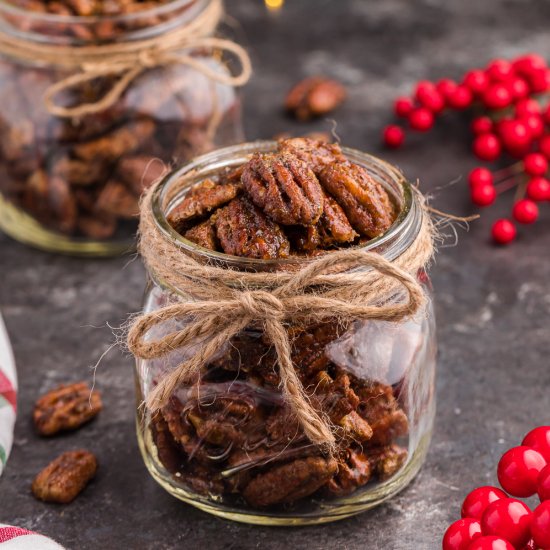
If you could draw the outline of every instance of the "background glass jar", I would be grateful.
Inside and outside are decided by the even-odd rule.
[[[137,205],[141,190],[162,173],[166,164],[187,160],[214,147],[242,141],[242,127],[238,97],[233,86],[217,82],[195,66],[173,63],[151,67],[135,77],[116,101],[100,111],[73,117],[56,116],[47,110],[44,99],[50,87],[78,71],[52,59],[46,63],[9,47],[11,39],[33,46],[60,47],[59,60],[69,52],[100,44],[128,44],[159,37],[193,23],[221,6],[220,0],[173,0],[145,10],[113,16],[78,16],[35,12],[4,2],[0,4],[0,53],[0,128],[0,228],[16,239],[45,249],[77,254],[101,255],[122,252],[131,246],[137,224]],[[112,90],[122,75],[109,74],[60,90],[55,96],[55,103],[67,108],[97,102]],[[217,50],[203,47],[185,51],[198,66],[223,75],[229,75],[228,65]]]
[[[356,321],[342,325],[333,320],[305,327],[288,325],[293,351],[292,360],[308,395],[339,429],[339,452],[333,460],[306,439],[281,394],[274,352],[257,327],[250,326],[228,343],[207,366],[197,383],[177,388],[167,405],[152,416],[144,407],[137,407],[137,433],[142,456],[152,476],[171,494],[203,510],[232,520],[269,525],[295,525],[326,522],[348,517],[381,503],[406,486],[422,466],[428,447],[434,418],[435,331],[430,282],[424,270],[417,275],[428,296],[425,308],[406,322]],[[234,257],[203,249],[174,232],[165,218],[189,187],[226,169],[244,164],[252,152],[275,150],[274,142],[258,142],[222,149],[199,158],[166,177],[153,198],[153,211],[159,228],[180,247],[181,253],[236,269],[263,271],[300,268],[309,259],[261,260]],[[394,168],[379,160],[358,151],[342,148],[349,159],[361,165],[388,190],[401,211],[391,228],[382,236],[369,242],[365,249],[379,252],[392,262],[411,245],[420,229],[422,214],[417,195]],[[179,349],[160,359],[136,361],[137,401],[140,405],[163,374],[175,367],[197,349]],[[151,312],[177,302],[194,300],[150,273],[143,311]],[[153,340],[182,328],[186,319],[176,322],[167,321],[151,330]]]

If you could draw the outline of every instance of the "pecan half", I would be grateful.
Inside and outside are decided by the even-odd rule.
[[[176,231],[180,232],[186,229],[190,221],[198,219],[208,214],[214,210],[228,203],[237,196],[240,190],[240,185],[236,183],[218,184],[211,180],[205,180],[190,190],[181,202],[172,209],[168,216],[169,223],[173,226]]]
[[[219,241],[224,252],[232,255],[263,259],[285,258],[289,255],[290,245],[288,240],[278,225],[267,217],[245,197],[233,199],[229,204],[218,211],[214,216],[214,223]]]
[[[32,492],[37,499],[49,502],[64,503],[70,503],[83,490],[96,473],[97,467],[97,460],[93,454],[85,450],[66,451],[47,466],[37,475],[32,484]]]
[[[124,219],[131,219],[137,217],[139,213],[139,208],[138,197],[129,191],[124,184],[116,180],[109,180],[97,198],[96,208],[99,213],[121,218]]]
[[[396,445],[390,445],[388,446],[368,451],[368,456],[373,470],[378,475],[379,479],[383,481],[388,479],[394,475],[404,464],[407,458],[408,454],[407,450]]]
[[[325,167],[333,163],[347,160],[338,144],[328,143],[324,141],[303,137],[298,138],[292,138],[279,141],[278,150],[284,153],[290,153],[306,163],[313,171],[317,175]]]
[[[338,465],[335,459],[327,459],[320,457],[309,457],[311,458],[300,459],[274,468],[253,478],[243,491],[243,495],[247,502],[253,506],[263,507],[271,505],[292,502],[312,494],[327,482],[337,471]]]
[[[338,473],[327,483],[327,488],[329,492],[337,496],[343,496],[349,494],[369,482],[372,476],[372,468],[371,461],[367,455],[361,452],[350,449],[345,452],[343,459],[339,459],[338,464]]]
[[[245,166],[241,178],[244,187],[254,203],[276,222],[286,225],[300,224],[305,225],[315,224],[321,216],[323,205],[323,193],[316,176],[305,163],[293,155],[287,154],[255,154]]]
[[[102,409],[101,397],[98,391],[91,391],[88,385],[84,382],[80,382],[69,385],[62,385],[44,395],[36,402],[33,414],[33,418],[36,429],[42,435],[50,436],[62,431],[73,430],[94,418]]]
[[[304,79],[293,87],[287,95],[285,103],[286,109],[294,115],[298,120],[306,120],[329,113],[342,103],[346,96],[346,91],[343,85],[335,80],[319,76]]]
[[[214,227],[211,220],[207,220],[186,231],[183,236],[189,240],[203,247],[215,251],[219,249],[219,245]]]
[[[349,162],[339,162],[327,166],[319,173],[319,180],[326,191],[331,194],[339,205],[343,208],[350,223],[361,234],[372,238],[381,234],[389,228],[395,217],[394,208],[387,193],[380,184],[373,179],[362,166]]]

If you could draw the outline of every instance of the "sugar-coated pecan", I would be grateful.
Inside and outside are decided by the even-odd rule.
[[[316,176],[303,161],[290,154],[261,154],[257,153],[246,164],[243,170],[241,180],[245,189],[254,203],[276,222],[286,225],[292,225],[296,224],[309,225],[315,224],[321,216],[323,205],[323,193]]]
[[[65,155],[54,162],[52,169],[52,174],[61,178],[73,186],[88,186],[97,183],[102,183],[103,178],[108,174],[108,166],[100,161],[96,162],[87,162],[77,159],[72,159]]]
[[[62,431],[75,429],[94,418],[102,409],[102,401],[98,391],[90,389],[87,383],[79,382],[68,385],[62,385],[49,392],[38,399],[34,407],[33,418],[36,429],[41,435],[50,436]]]
[[[306,120],[329,113],[342,103],[346,96],[346,91],[343,85],[335,80],[320,76],[315,76],[304,79],[293,87],[287,95],[285,103],[286,109],[294,115],[298,120]]]
[[[407,450],[396,445],[389,445],[384,447],[368,450],[367,453],[373,470],[382,481],[386,480],[393,476],[404,464],[408,456]]]
[[[384,446],[388,445],[399,436],[406,435],[408,431],[408,422],[406,414],[403,412],[393,394],[391,387],[380,383],[373,382],[354,388],[359,398],[360,402],[357,408],[358,413],[369,423],[373,431],[373,435],[370,442],[374,445]]]
[[[279,141],[278,150],[284,153],[290,153],[306,163],[313,171],[317,175],[325,167],[333,163],[347,160],[338,144],[328,143],[324,141],[303,137],[298,138],[292,138]]]
[[[211,180],[207,179],[194,187],[188,192],[182,201],[178,204],[169,212],[168,219],[169,223],[179,232],[185,230],[192,221],[204,217],[216,209],[228,203],[237,196],[240,190],[240,184],[236,183],[218,184]]]
[[[311,458],[300,459],[271,469],[254,477],[244,490],[243,495],[247,502],[253,506],[262,507],[296,501],[312,494],[322,486],[336,473],[338,466],[335,459],[327,459],[320,457],[309,457]]]
[[[352,449],[348,449],[338,461],[338,472],[327,484],[328,491],[334,495],[339,496],[344,496],[354,492],[357,488],[362,486],[369,482],[372,476],[372,465],[369,456],[362,452]]]
[[[122,183],[114,179],[107,182],[97,197],[96,206],[97,212],[123,219],[129,219],[136,218],[139,213],[139,208],[138,197],[134,194]]]
[[[185,238],[205,248],[212,250],[218,250],[219,245],[214,227],[212,221],[208,219],[189,229],[183,234]]]
[[[97,468],[97,461],[93,454],[85,450],[66,451],[47,466],[37,475],[32,484],[32,492],[37,499],[49,502],[64,503],[69,503],[81,492],[95,475]]]
[[[165,163],[159,158],[151,155],[139,154],[138,155],[128,156],[121,158],[117,165],[116,174],[136,195],[140,196],[149,186],[163,175],[167,170]]]
[[[217,236],[224,252],[231,255],[263,259],[285,258],[289,255],[290,247],[289,241],[278,225],[267,217],[253,204],[245,197],[233,199],[229,204],[218,211],[214,216]]]
[[[320,371],[313,380],[315,390],[315,394],[311,399],[318,402],[320,407],[333,423],[340,424],[344,417],[356,409],[359,403],[359,399],[350,384],[350,377],[342,371],[337,373],[334,378],[326,371]]]
[[[296,156],[286,152],[270,154],[255,154],[251,160],[242,167],[241,181],[245,184],[245,188],[255,203],[279,223],[288,224],[298,223],[305,224],[314,223],[320,216],[322,209],[322,191],[315,176],[308,165]]]
[[[385,232],[390,226],[395,218],[394,208],[387,193],[381,185],[372,178],[364,168],[356,164],[347,161],[332,164],[325,167],[319,174],[319,180],[326,191],[331,194],[336,201],[343,209],[353,228],[363,235],[373,238]]]
[[[159,458],[161,462],[169,472],[174,473],[182,469],[184,461],[184,457],[171,434],[167,423],[161,413],[156,413],[151,419],[151,428],[153,440],[155,444]]]
[[[373,432],[372,428],[369,423],[365,420],[355,411],[352,411],[340,419],[339,425],[344,429],[344,435],[359,443],[367,441],[372,438]]]

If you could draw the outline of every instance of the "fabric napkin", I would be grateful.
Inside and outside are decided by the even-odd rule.
[[[3,320],[0,314],[0,476],[4,469],[13,443],[13,432],[16,414],[17,378],[15,364],[9,341]]]

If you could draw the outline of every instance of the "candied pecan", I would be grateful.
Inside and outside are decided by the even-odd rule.
[[[327,484],[328,491],[334,495],[339,496],[344,496],[350,494],[358,488],[368,483],[372,476],[372,467],[370,457],[363,453],[352,449],[349,449],[344,452],[344,456],[338,460],[338,472]]]
[[[303,121],[329,113],[342,103],[346,96],[346,91],[343,85],[335,80],[320,76],[316,76],[307,78],[301,81],[292,88],[287,95],[285,102],[286,109],[290,112],[298,119]]]
[[[393,476],[404,464],[407,458],[408,454],[407,450],[396,445],[391,445],[380,448],[368,450],[368,455],[373,472],[375,472],[382,481],[386,480]]]
[[[194,187],[187,193],[183,200],[172,209],[168,216],[168,221],[176,231],[181,232],[188,226],[189,222],[202,217],[208,214],[214,210],[228,203],[236,197],[240,190],[240,185],[235,183],[219,184],[207,179]]]
[[[243,170],[241,180],[245,189],[254,203],[276,222],[286,225],[302,224],[307,225],[315,224],[321,216],[323,205],[323,193],[316,176],[303,161],[290,154],[263,154],[257,153],[246,164]]]
[[[33,416],[34,423],[37,430],[41,435],[53,435],[61,431],[74,430],[95,417],[102,410],[102,404],[100,393],[96,390],[91,391],[86,382],[79,382],[68,385],[62,385],[39,398],[35,405]]]
[[[200,246],[215,251],[219,249],[219,245],[214,227],[211,220],[207,220],[187,230],[183,235],[184,237]]]
[[[86,161],[97,162],[101,159],[116,161],[121,157],[135,150],[147,140],[151,137],[155,129],[155,125],[153,121],[149,120],[137,120],[114,130],[108,134],[91,141],[75,145],[72,152],[79,158]]]
[[[319,180],[326,191],[331,194],[339,205],[343,208],[350,223],[361,234],[372,238],[381,234],[389,228],[395,217],[394,208],[387,193],[381,185],[372,178],[364,168],[356,164],[347,161],[332,164],[325,167],[319,174]]]
[[[243,495],[247,502],[253,506],[263,507],[276,504],[289,503],[310,495],[316,491],[322,486],[336,473],[338,466],[335,459],[327,459],[320,457],[303,458],[271,469],[254,477],[243,491]]]
[[[360,442],[366,441],[372,438],[373,431],[369,423],[365,420],[355,411],[352,411],[340,419],[339,425],[345,430],[345,436],[350,437],[355,441]]]
[[[266,431],[271,442],[276,443],[281,443],[285,446],[292,442],[294,442],[303,438],[303,432],[295,414],[287,406],[279,407],[267,418],[266,425]]]
[[[245,197],[233,199],[229,204],[218,211],[214,216],[214,222],[218,239],[224,252],[231,255],[263,259],[285,258],[289,255],[290,245],[288,239],[277,224],[268,218],[254,205]]]
[[[101,240],[107,239],[115,233],[117,224],[116,219],[111,216],[97,213],[92,216],[90,215],[80,215],[77,222],[77,228],[82,234],[90,238]]]
[[[53,174],[65,180],[70,184],[74,186],[87,186],[96,183],[101,183],[106,174],[108,169],[104,162],[87,162],[76,159],[71,159],[66,156],[63,156],[53,163],[52,170]]]
[[[355,389],[360,402],[357,407],[357,411],[371,426],[373,433],[370,443],[374,445],[384,446],[388,445],[399,436],[405,435],[408,431],[408,422],[406,414],[403,412],[393,394],[391,387],[380,383],[372,382]]]
[[[151,419],[151,429],[153,441],[156,447],[159,460],[170,473],[174,473],[182,468],[183,456],[171,433],[165,420],[161,414],[157,412]]]
[[[131,193],[123,183],[115,180],[109,180],[101,191],[97,199],[96,206],[96,210],[101,213],[125,219],[129,219],[136,218],[139,213],[139,208],[138,197]]]
[[[359,403],[359,399],[351,387],[349,376],[343,372],[338,372],[334,379],[325,371],[319,372],[314,380],[315,384],[315,393],[314,398],[319,404],[319,406],[328,416],[333,423],[339,424],[345,416],[356,409]]]
[[[95,475],[97,468],[97,461],[93,454],[85,450],[66,451],[47,466],[37,475],[32,484],[32,492],[37,499],[49,502],[68,503],[75,499]]]
[[[298,138],[293,138],[279,141],[278,146],[279,151],[285,153],[289,153],[297,157],[308,165],[317,176],[322,169],[331,164],[340,161],[345,161],[346,158],[338,144],[333,144],[318,140],[302,137]]]
[[[135,194],[139,196],[153,183],[159,179],[166,171],[167,167],[160,158],[149,155],[139,154],[140,155],[128,156],[121,158],[117,165],[116,173],[119,178],[130,187]]]

